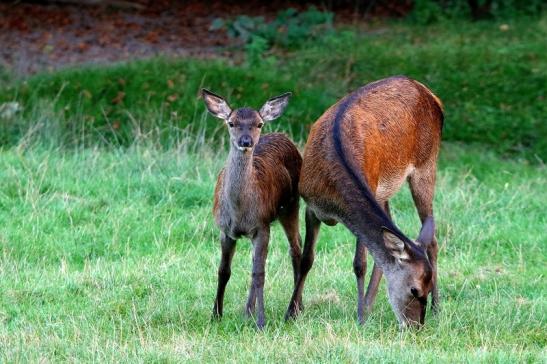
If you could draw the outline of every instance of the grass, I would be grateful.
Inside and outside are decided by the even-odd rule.
[[[512,20],[502,29],[499,22],[448,22],[424,28],[399,22],[364,32],[340,30],[337,34],[288,52],[279,51],[257,66],[235,65],[224,59],[213,61],[155,59],[105,67],[88,67],[35,75],[24,80],[12,80],[8,70],[0,70],[0,103],[17,100],[25,110],[10,119],[0,120],[0,362],[180,362],[370,362],[545,362],[547,337],[545,269],[547,220],[546,125],[547,54],[544,50],[547,18],[542,16]],[[220,255],[217,229],[211,218],[211,198],[215,180],[225,158],[225,131],[221,122],[207,117],[196,91],[205,86],[228,97],[235,106],[260,106],[266,98],[290,90],[295,94],[283,119],[265,128],[286,131],[302,146],[310,124],[338,98],[361,84],[393,74],[406,74],[427,83],[446,103],[446,119],[435,202],[440,248],[439,262],[442,311],[437,317],[429,314],[423,331],[399,331],[382,283],[374,313],[362,328],[356,324],[356,291],[352,265],[355,239],[341,226],[321,229],[317,258],[304,293],[305,312],[297,321],[286,324],[283,319],[293,285],[287,244],[279,226],[274,226],[268,260],[265,289],[267,325],[263,332],[257,332],[252,321],[243,319],[243,308],[250,279],[251,247],[246,239],[239,242],[225,301],[225,316],[221,322],[210,322]],[[390,205],[397,224],[412,237],[418,234],[419,222],[406,186]]]
[[[210,137],[217,137],[223,128],[216,120],[205,118],[205,109],[197,96],[200,87],[206,87],[227,97],[233,105],[259,108],[267,98],[292,90],[294,96],[283,120],[277,126],[301,141],[305,138],[309,126],[328,107],[348,92],[368,82],[396,74],[404,74],[428,84],[445,102],[447,119],[444,140],[482,143],[504,155],[524,157],[532,161],[547,160],[547,133],[545,91],[547,80],[547,54],[544,50],[544,41],[547,36],[547,16],[510,20],[503,28],[501,22],[446,22],[427,27],[397,23],[380,25],[370,31],[341,30],[334,35],[306,44],[299,50],[275,53],[260,64],[250,66],[230,64],[229,60],[206,61],[158,59],[104,67],[78,68],[50,74],[40,74],[20,82],[9,82],[0,87],[0,101],[19,101],[25,109],[21,115],[0,128],[0,144],[16,145],[29,130],[49,141],[55,138],[65,144],[84,144],[129,145],[136,140],[153,138],[166,147],[177,145],[181,136],[201,132]]]
[[[547,199],[545,170],[524,162],[504,161],[484,148],[445,143],[442,153],[435,203],[440,245],[440,274],[443,311],[435,318],[429,314],[426,327],[421,332],[399,331],[382,285],[375,311],[363,328],[356,324],[356,292],[352,264],[354,239],[342,226],[321,229],[317,260],[309,278],[304,297],[307,310],[296,322],[287,324],[282,319],[291,292],[292,278],[287,244],[278,225],[274,227],[267,268],[265,293],[268,323],[264,332],[256,332],[252,322],[243,319],[243,307],[250,276],[250,242],[241,239],[234,260],[232,278],[227,290],[224,319],[220,322],[210,322],[219,253],[218,232],[211,218],[211,196],[217,171],[221,166],[226,153],[204,145],[197,154],[192,148],[165,149],[136,145],[128,149],[87,148],[74,150],[22,146],[3,150],[0,155],[0,221],[4,222],[0,235],[0,362],[72,361],[147,362],[255,361],[430,362],[542,362],[545,358],[546,331],[545,238],[547,223],[544,208]],[[411,235],[418,235],[418,221],[407,187],[392,202],[396,222]]]

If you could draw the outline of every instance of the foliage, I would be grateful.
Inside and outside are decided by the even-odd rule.
[[[249,42],[245,45],[246,57],[247,62],[250,67],[255,67],[261,64],[264,60],[263,55],[268,49],[268,41],[264,38],[258,35],[252,34]],[[275,62],[271,62],[272,64]]]
[[[312,5],[307,11],[299,12],[293,8],[280,11],[272,21],[266,21],[263,16],[252,17],[245,15],[240,15],[233,19],[226,19],[218,18],[214,20],[211,25],[210,30],[215,30],[224,29],[230,37],[240,39],[242,43],[247,44],[246,48],[247,52],[248,60],[251,65],[256,65],[257,57],[261,56],[259,50],[263,53],[272,47],[295,48],[307,42],[312,39],[318,39],[334,31],[332,26],[334,14],[330,12],[320,11]]]
[[[109,67],[89,67],[33,76],[27,80],[0,88],[0,102],[18,101],[24,110],[12,120],[0,120],[0,144],[15,145],[23,138],[38,138],[59,145],[130,145],[136,140],[146,139],[167,147],[185,138],[213,137],[218,139],[225,135],[222,123],[208,117],[198,94],[200,87],[207,87],[227,97],[234,107],[248,106],[259,108],[267,98],[292,90],[294,95],[284,116],[272,126],[289,133],[298,140],[304,140],[310,125],[331,105],[348,92],[368,82],[396,74],[405,74],[426,83],[443,101],[447,110],[443,140],[484,143],[494,150],[507,155],[525,156],[531,160],[547,160],[547,133],[545,91],[547,80],[547,57],[544,42],[547,31],[547,21],[545,17],[538,20],[524,19],[503,23],[453,21],[426,27],[394,22],[389,28],[362,34],[343,30],[322,39],[308,42],[306,46],[285,55],[275,64],[261,61],[261,48],[255,51],[252,67],[227,65],[223,60],[170,60],[160,59],[127,63]]]
[[[443,306],[439,316],[428,315],[425,327],[419,331],[399,331],[382,282],[372,317],[361,328],[356,322],[356,291],[352,263],[356,243],[346,228],[322,226],[315,261],[304,292],[305,313],[296,322],[285,324],[282,318],[291,294],[292,276],[286,240],[278,223],[273,226],[266,273],[265,300],[268,322],[265,332],[256,332],[252,320],[244,320],[243,311],[251,269],[251,244],[244,239],[238,243],[225,300],[225,316],[221,322],[210,321],[220,253],[218,233],[211,216],[211,198],[215,177],[227,155],[214,144],[182,145],[164,152],[141,144],[128,149],[89,148],[69,151],[20,145],[0,152],[0,219],[3,223],[0,240],[0,362],[385,362],[402,363],[433,362],[490,363],[540,362],[545,358],[547,291],[545,283],[546,171],[525,164],[500,159],[487,150],[445,144],[442,152],[435,204],[440,248],[440,284]],[[391,202],[392,214],[403,230],[416,237],[420,223],[407,188]],[[373,264],[369,257],[367,278]]]
[[[409,16],[410,19],[420,24],[429,24],[442,19],[451,18],[471,18],[476,20],[492,18],[503,19],[513,18],[516,16],[539,16],[545,8],[545,2],[542,0],[533,0],[529,1],[517,0],[477,0],[473,1],[465,0],[414,0],[413,9]]]

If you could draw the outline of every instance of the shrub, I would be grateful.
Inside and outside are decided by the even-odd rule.
[[[498,18],[502,19],[525,15],[526,16],[537,16],[543,12],[545,4],[544,0],[531,0],[529,1],[517,0],[420,0],[415,0],[409,19],[420,24],[429,24],[444,18],[471,18],[475,20],[494,18]]]
[[[245,46],[248,63],[255,65],[267,50],[273,47],[279,47],[292,49],[297,48],[309,40],[317,39],[333,32],[333,13],[321,11],[312,6],[307,11],[301,12],[291,8],[279,12],[274,20],[268,22],[262,16],[252,17],[241,15],[233,19],[226,19],[218,18],[213,21],[209,30],[213,31],[223,29],[233,38],[239,39]]]

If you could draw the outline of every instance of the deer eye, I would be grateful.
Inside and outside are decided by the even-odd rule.
[[[231,128],[234,127],[234,123],[232,122],[228,122],[228,126]]]
[[[257,126],[259,129],[263,127],[264,124],[263,123],[259,123]]]
[[[411,287],[411,293],[415,298],[419,298],[418,290],[417,289],[413,287],[412,289]]]

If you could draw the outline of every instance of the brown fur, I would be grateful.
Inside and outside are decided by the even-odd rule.
[[[442,105],[439,99],[421,83],[404,77],[393,77],[369,84],[342,99],[326,111],[312,127],[305,149],[299,187],[300,193],[308,204],[307,218],[311,227],[317,226],[309,239],[307,234],[301,265],[301,286],[313,261],[314,238],[320,222],[331,224],[341,220],[359,237],[354,266],[358,281],[359,295],[359,320],[362,321],[362,278],[366,269],[366,250],[358,247],[363,244],[371,250],[376,262],[390,270],[398,269],[388,247],[390,238],[380,231],[389,219],[388,200],[399,190],[405,180],[409,180],[413,197],[422,223],[429,219],[425,233],[430,232],[433,240],[427,247],[429,260],[416,252],[411,243],[404,243],[405,251],[399,255],[411,277],[404,287],[411,287],[423,297],[433,290],[433,304],[437,305],[436,269],[437,244],[432,235],[433,217],[432,205],[437,158],[440,146],[443,118]],[[380,216],[370,203],[362,199],[335,149],[333,127],[338,116],[343,118],[340,133],[343,149],[351,166],[364,182],[376,201],[377,207],[384,211],[385,218]],[[401,322],[423,321],[426,308],[415,306],[412,312],[399,312],[393,306]],[[381,274],[380,267],[375,267],[374,276],[370,284],[365,304],[370,312]],[[296,287],[287,317],[295,316],[299,309],[296,301],[301,299],[302,287]],[[404,237],[397,233],[393,237],[397,240]],[[311,251],[310,257],[306,256],[306,251]]]
[[[299,152],[293,143],[282,133],[272,133],[261,136],[253,154],[253,165],[254,173],[253,179],[246,182],[253,187],[259,204],[254,207],[258,210],[257,217],[260,224],[269,225],[280,215],[286,215],[298,202],[298,184],[302,160]],[[217,224],[220,223],[220,206],[222,202],[220,198],[224,177],[224,168],[219,174],[215,188],[213,211]]]
[[[434,169],[440,145],[441,130],[439,106],[430,91],[416,81],[401,77],[388,79],[390,82],[382,81],[367,94],[367,98],[356,103],[348,110],[348,122],[344,125],[346,136],[346,148],[357,161],[372,193],[376,193],[378,186],[382,186],[384,191],[380,197],[381,202],[388,199],[399,190],[406,177],[406,168],[411,164],[417,169]],[[327,153],[333,153],[331,133],[334,113],[340,102],[330,108],[312,127],[305,149],[300,185],[300,193],[305,198],[315,198],[327,195],[330,201],[336,201],[339,206],[341,201],[331,179],[322,178],[325,174],[330,175],[337,173],[330,162]]]
[[[222,253],[218,276],[217,293],[213,310],[213,316],[222,317],[224,292],[231,274],[231,261],[235,251],[236,240],[242,236],[247,236],[252,240],[254,248],[252,275],[252,282],[246,307],[247,316],[253,314],[255,309],[255,303],[258,307],[256,323],[260,329],[265,326],[263,287],[265,278],[265,266],[270,235],[270,224],[278,218],[283,227],[289,242],[295,284],[300,262],[299,203],[298,183],[302,161],[300,154],[296,147],[284,134],[276,133],[261,136],[261,130],[265,123],[277,119],[288,104],[290,93],[285,94],[269,99],[259,111],[249,108],[232,109],[222,97],[207,90],[202,90],[202,95],[210,113],[226,122],[230,138],[230,151],[226,165],[219,175],[215,189],[213,213],[221,232],[221,245]]]

